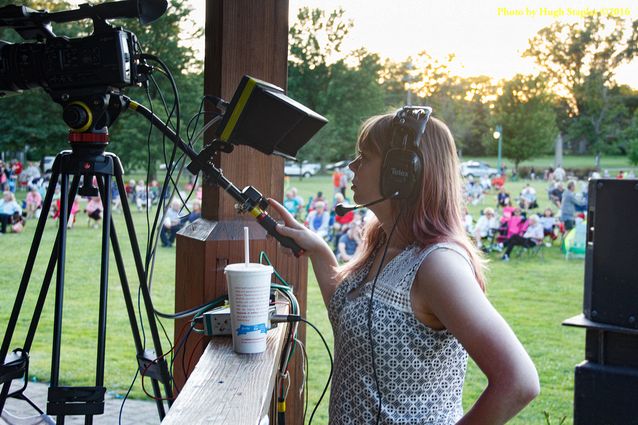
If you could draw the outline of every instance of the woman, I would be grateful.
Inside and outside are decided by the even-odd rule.
[[[369,207],[376,217],[365,224],[362,248],[355,258],[340,268],[331,250],[322,239],[296,222],[278,202],[271,201],[273,206],[284,219],[285,224],[277,227],[278,232],[294,239],[310,258],[330,317],[335,337],[335,371],[330,400],[330,424],[396,424],[502,424],[511,418],[539,393],[538,377],[533,363],[508,325],[484,296],[483,262],[467,237],[462,224],[461,186],[456,148],[450,132],[441,121],[431,118],[419,147],[423,166],[416,196],[406,200],[389,199]],[[357,146],[358,156],[349,166],[354,173],[353,184],[354,200],[360,205],[379,199],[381,167],[392,136],[392,115],[372,117],[363,126]],[[461,399],[468,353],[486,375],[489,383],[473,406],[464,414]],[[370,303],[373,315],[368,317]],[[371,289],[376,280],[376,293]]]

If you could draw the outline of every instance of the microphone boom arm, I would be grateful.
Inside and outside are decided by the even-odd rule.
[[[268,205],[267,201],[256,189],[251,186],[246,187],[242,192],[233,183],[223,176],[222,172],[214,166],[207,160],[208,156],[200,155],[180,138],[157,116],[147,108],[125,96],[122,96],[126,106],[143,116],[156,128],[160,131],[191,159],[192,163],[189,169],[201,170],[207,176],[214,179],[216,184],[238,201],[240,212],[248,212],[255,217],[258,222],[265,230],[285,247],[290,248],[296,257],[303,255],[303,249],[292,239],[282,235],[276,231],[277,222],[264,210]]]
[[[388,199],[393,199],[398,196],[398,192],[389,197],[390,198],[383,197],[379,199],[366,204],[358,204],[351,206],[347,206],[342,203],[336,205],[335,209],[335,213],[340,216],[347,214],[348,212],[356,210],[362,208],[371,206],[379,203],[384,201]]]

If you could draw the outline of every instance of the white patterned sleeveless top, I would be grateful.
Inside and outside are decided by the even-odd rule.
[[[378,277],[373,302],[373,332],[376,369],[382,396],[381,424],[411,424],[446,425],[455,423],[463,416],[462,393],[467,363],[467,353],[457,339],[447,330],[434,331],[416,318],[411,306],[410,292],[416,273],[422,262],[432,251],[439,249],[452,250],[465,258],[471,264],[464,250],[457,245],[442,243],[422,249],[415,245],[409,246],[387,264]],[[329,412],[331,425],[363,425],[375,423],[378,405],[378,395],[373,375],[368,326],[368,308],[374,272],[370,274],[370,282],[361,282],[368,273],[374,258],[371,258],[361,269],[348,276],[337,288],[329,304],[328,311],[334,334],[334,373],[330,397]],[[354,296],[347,294],[362,284],[366,285]]]

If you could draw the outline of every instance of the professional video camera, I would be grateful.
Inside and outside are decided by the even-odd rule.
[[[142,24],[147,24],[162,16],[167,7],[167,0],[127,0],[96,5],[82,4],[78,9],[51,13],[45,10],[34,10],[24,6],[11,5],[0,8],[0,27],[13,28],[26,42],[11,44],[0,40],[0,97],[41,86],[55,102],[64,106],[63,119],[72,130],[80,132],[91,131],[100,132],[112,123],[124,107],[117,95],[123,87],[139,84],[146,79],[144,66],[139,57],[140,52],[136,37],[132,32],[110,25],[106,19],[137,17]],[[93,21],[94,31],[90,36],[72,39],[54,35],[50,22],[69,22],[88,18]]]
[[[77,9],[52,13],[42,10],[37,11],[24,6],[11,5],[0,8],[0,27],[12,27],[26,42],[11,44],[0,40],[0,96],[40,86],[45,89],[57,102],[61,96],[85,92],[87,88],[95,89],[101,87],[121,88],[139,83],[142,77],[138,71],[136,57],[140,53],[135,35],[129,31],[109,25],[105,20],[137,16],[142,24],[150,23],[160,17],[167,8],[167,0],[127,0],[96,5],[84,4]],[[52,31],[51,22],[68,22],[88,18],[93,19],[94,33],[87,37],[71,39],[57,36]]]

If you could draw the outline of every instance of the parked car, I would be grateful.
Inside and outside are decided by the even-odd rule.
[[[305,161],[301,162],[289,161],[285,162],[284,174],[287,176],[299,176],[308,177],[313,176],[319,172],[321,168],[321,164],[317,163],[313,163]]]
[[[495,168],[490,167],[487,163],[476,161],[469,161],[461,163],[461,173],[463,177],[478,177],[478,178],[486,176],[490,178],[495,177],[499,175],[499,171]]]

